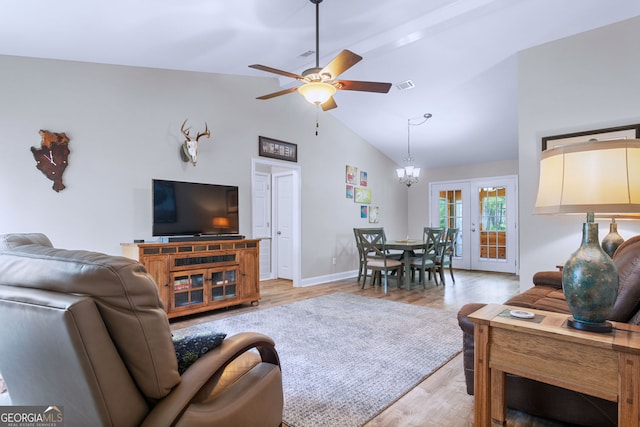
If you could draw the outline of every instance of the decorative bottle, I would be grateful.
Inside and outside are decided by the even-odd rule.
[[[588,214],[587,222],[583,224],[583,233],[581,246],[564,265],[562,276],[563,288],[567,303],[575,321],[580,324],[572,326],[580,328],[581,324],[592,325],[606,325],[606,321],[611,313],[617,297],[618,287],[618,274],[617,269],[610,256],[605,253],[599,243],[598,236],[598,224],[593,221],[593,214]]]

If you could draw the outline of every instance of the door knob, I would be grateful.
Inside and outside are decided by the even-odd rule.
[[[279,232],[278,230],[277,235],[281,235],[282,234],[280,230]]]

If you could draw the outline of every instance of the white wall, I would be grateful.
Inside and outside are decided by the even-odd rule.
[[[532,276],[536,271],[554,269],[557,264],[562,264],[579,246],[581,238],[581,224],[585,219],[580,216],[550,216],[534,215],[533,211],[537,190],[542,137],[586,130],[640,123],[640,56],[637,51],[640,38],[640,17],[625,21],[524,51],[519,56],[519,115],[520,227],[521,259],[520,276],[521,290],[530,287]],[[619,233],[626,239],[640,232],[640,223],[636,221],[620,221],[618,227]],[[600,221],[600,239],[608,233],[608,221]]]
[[[161,178],[239,186],[240,233],[251,236],[250,188],[251,158],[257,156],[258,136],[262,135],[298,144],[302,181],[302,278],[353,270],[357,267],[352,228],[369,224],[359,216],[359,206],[345,198],[345,165],[351,164],[367,171],[374,204],[381,207],[383,225],[389,235],[402,235],[406,227],[406,191],[401,189],[394,178],[395,164],[346,128],[329,114],[320,112],[319,135],[315,136],[316,109],[295,93],[268,101],[257,101],[254,97],[279,89],[275,78],[256,78],[0,56],[0,146],[2,150],[2,166],[0,170],[0,233],[21,232],[45,232],[58,247],[95,250],[120,255],[120,243],[140,239],[151,240],[151,178]],[[65,189],[58,194],[51,189],[52,182],[36,169],[30,146],[40,146],[39,129],[66,133],[71,138],[69,164],[64,176]],[[186,117],[196,130],[207,121],[212,133],[211,140],[201,139],[197,167],[183,162],[179,158],[180,125]],[[347,256],[334,266],[331,261],[335,255]]]

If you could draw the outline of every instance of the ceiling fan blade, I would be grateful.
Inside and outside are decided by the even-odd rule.
[[[360,81],[344,80],[340,80],[333,83],[336,88],[341,90],[363,91],[367,92],[388,93],[392,85],[391,83],[374,82]]]
[[[289,72],[262,65],[258,64],[254,64],[249,66],[251,68],[257,69],[259,70],[281,75],[299,80],[301,80],[304,78],[302,76]]]
[[[335,79],[339,75],[363,59],[362,57],[350,51],[345,49],[340,52],[329,64],[322,69],[321,74],[329,74],[331,77],[331,79]]]
[[[331,109],[337,108],[337,105],[333,97],[330,97],[325,103],[321,104],[321,107],[323,111],[327,111]]]
[[[275,97],[287,94],[292,92],[297,91],[298,87],[294,87],[292,88],[286,89],[276,92],[261,96],[256,98],[257,99],[263,100],[267,100]]]

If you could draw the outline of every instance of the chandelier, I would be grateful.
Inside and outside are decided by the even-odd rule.
[[[411,126],[418,126],[424,124],[428,119],[432,117],[432,113],[425,113],[420,119],[422,120],[417,123],[413,123],[411,118],[407,120],[407,157],[403,159],[406,164],[403,168],[396,169],[396,173],[400,183],[404,184],[408,187],[417,182],[418,182],[420,173],[420,168],[414,166],[414,159],[411,154],[410,149],[410,130]]]

